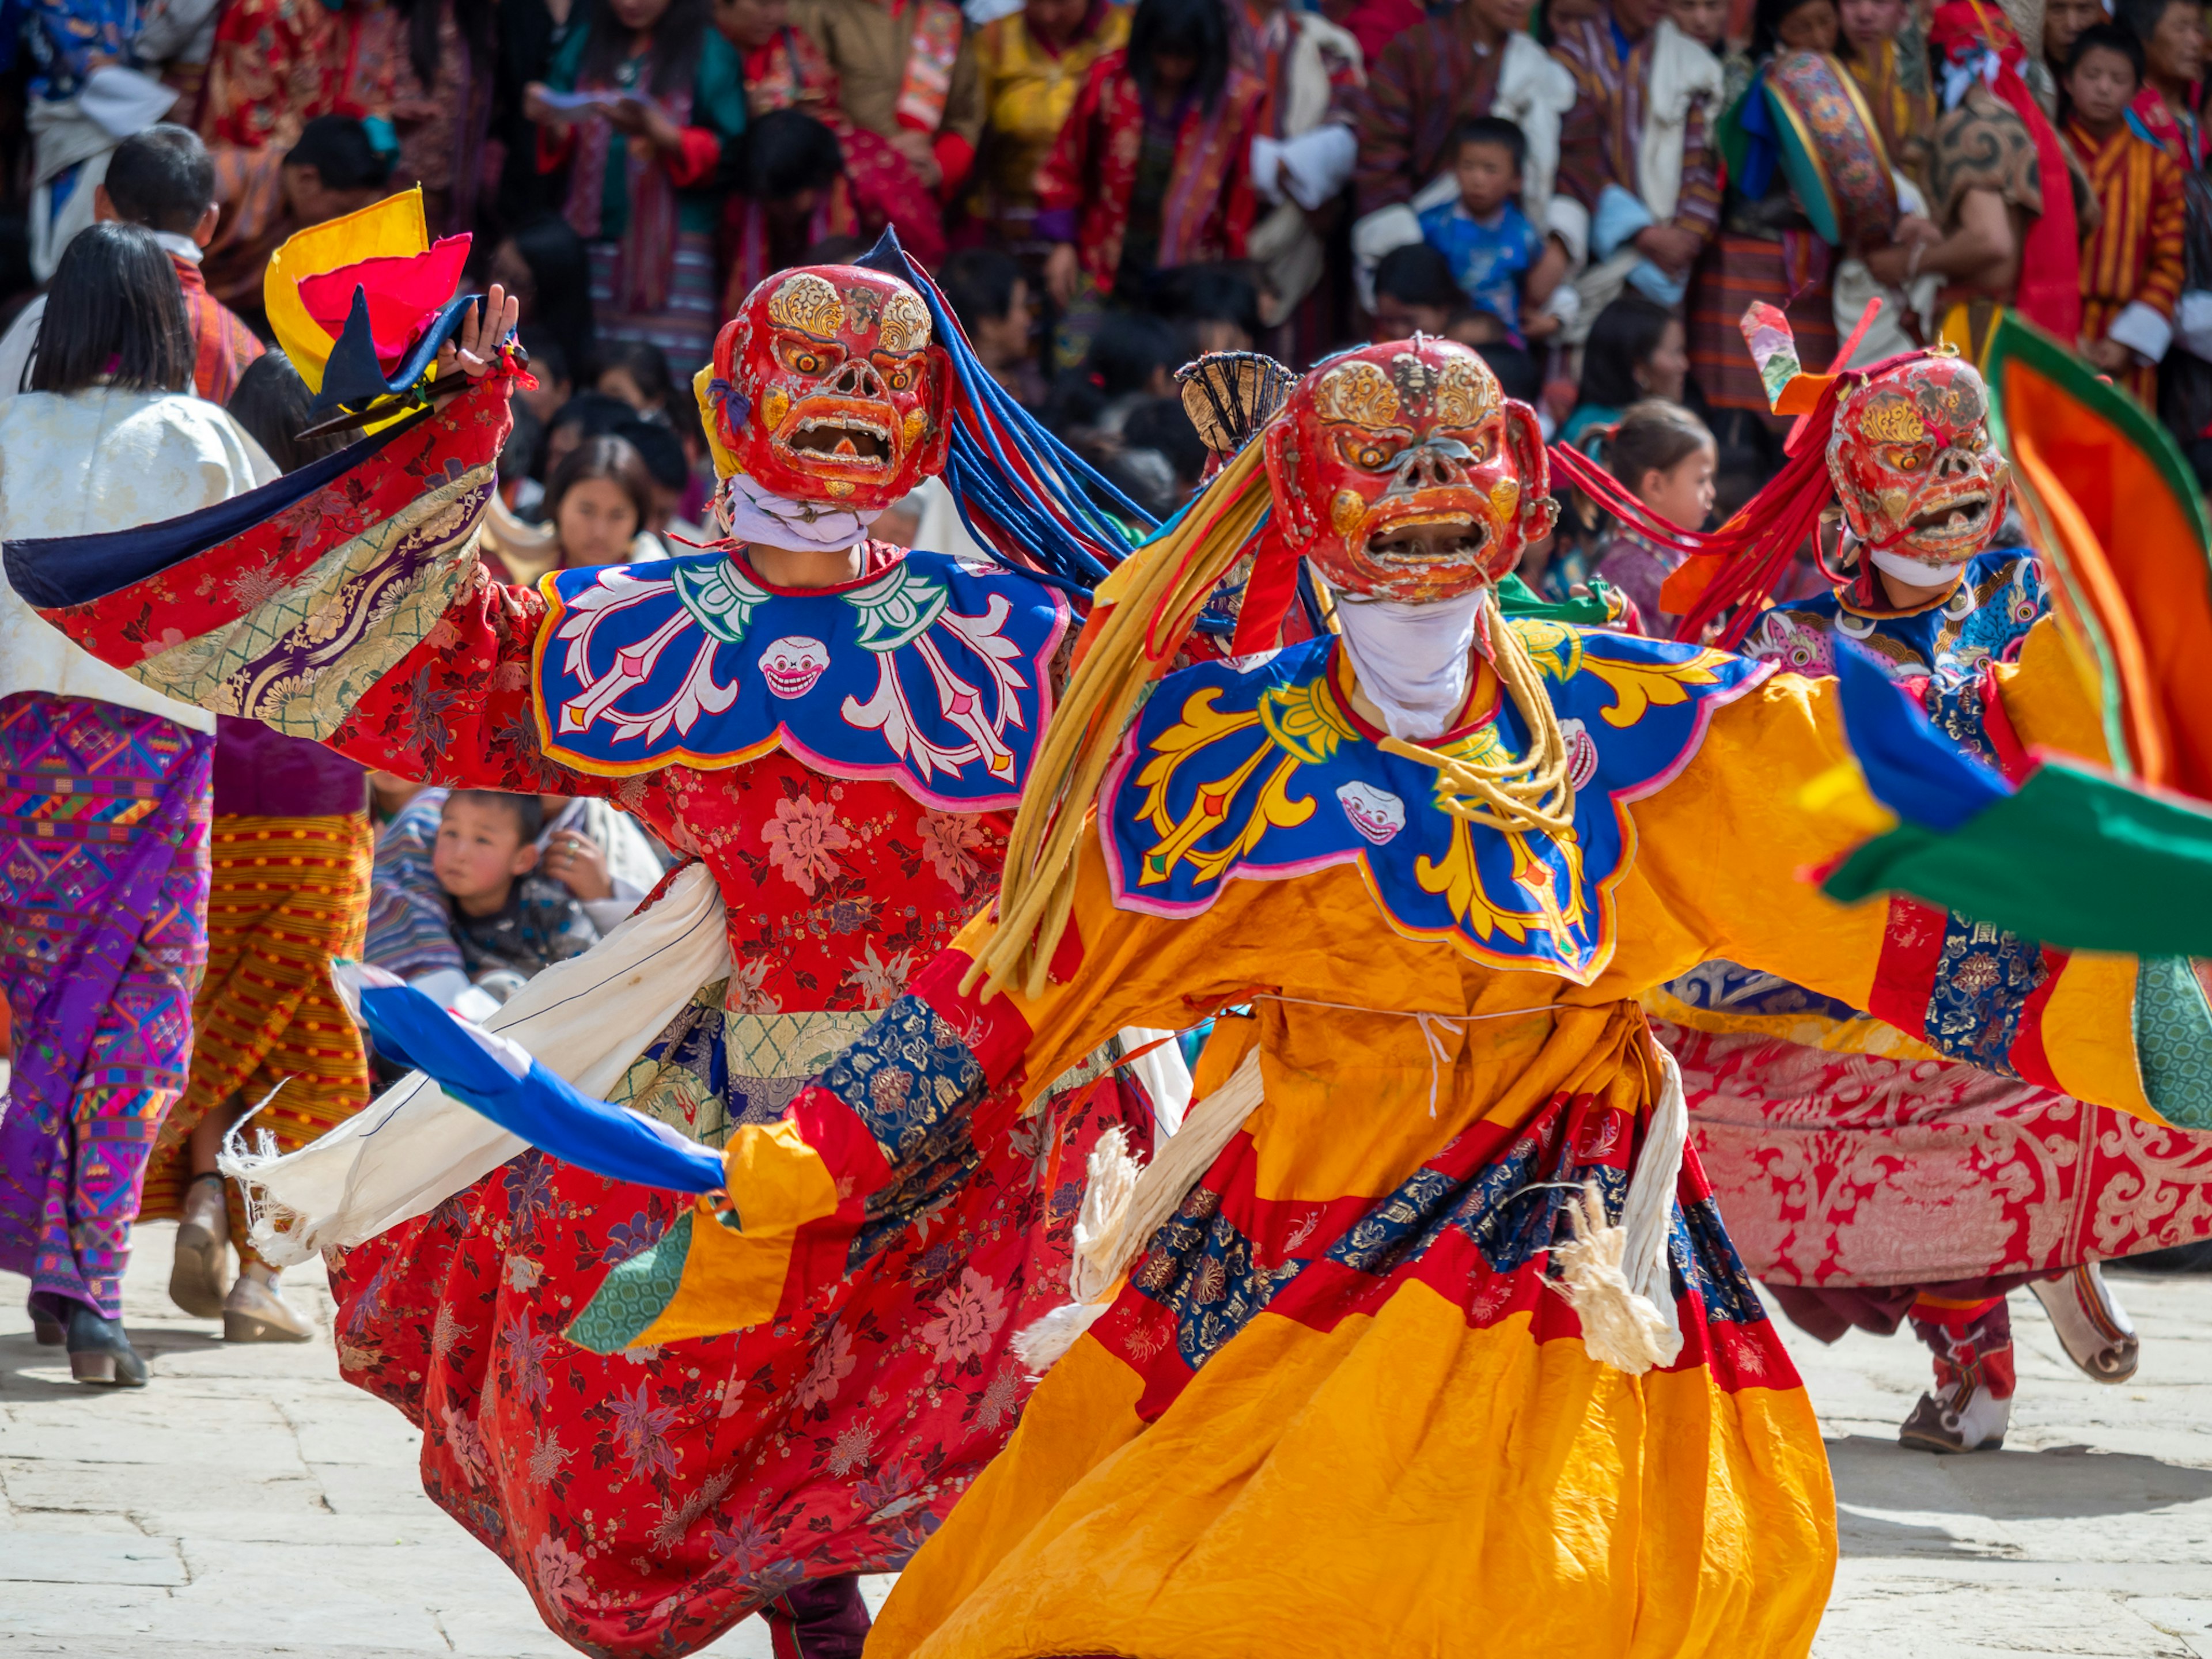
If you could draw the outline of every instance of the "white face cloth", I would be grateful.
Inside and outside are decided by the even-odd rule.
[[[1481,586],[1455,599],[1424,605],[1336,595],[1335,615],[1360,688],[1382,713],[1387,732],[1403,741],[1420,741],[1437,738],[1453,726],[1467,696],[1471,682],[1470,658],[1479,613],[1488,589]]]
[[[1972,554],[1949,562],[1931,562],[1884,550],[1869,550],[1869,556],[1876,569],[1905,583],[1919,587],[1939,587],[1954,580],[1971,561]]]
[[[863,539],[879,512],[872,510],[864,515],[823,503],[796,502],[772,495],[744,473],[734,473],[725,480],[718,510],[732,539],[799,550],[846,549]]]

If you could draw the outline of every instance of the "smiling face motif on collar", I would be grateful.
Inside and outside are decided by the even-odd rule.
[[[1984,549],[2004,516],[2008,470],[1988,436],[1986,386],[1972,364],[1954,357],[1919,357],[1873,377],[1850,392],[1838,410],[1826,459],[1851,534],[1874,549],[1938,567],[1953,567]]]
[[[1549,496],[1543,443],[1533,410],[1505,398],[1492,370],[1475,352],[1454,343],[1418,336],[1411,340],[1371,346],[1333,359],[1305,376],[1267,434],[1267,461],[1276,510],[1285,515],[1291,540],[1334,587],[1355,595],[1424,605],[1455,598],[1511,571],[1527,543],[1548,532],[1558,510]]]
[[[951,370],[944,349],[933,343],[930,315],[921,298],[906,283],[878,272],[850,266],[813,266],[776,273],[758,284],[717,339],[714,360],[714,416],[720,443],[743,471],[774,495],[866,514],[887,508],[944,466],[950,434],[945,413]]]

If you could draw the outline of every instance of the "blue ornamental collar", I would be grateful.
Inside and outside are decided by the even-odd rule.
[[[2046,606],[2046,593],[2035,560],[2026,550],[2009,548],[1988,550],[1971,560],[1950,593],[1909,611],[1875,611],[1856,605],[1837,592],[1777,606],[1769,613],[1776,628],[1787,629],[1787,619],[1804,617],[1870,647],[1885,663],[1895,663],[1893,673],[1964,674],[1986,659],[2008,659]]]
[[[1384,752],[1347,707],[1333,671],[1338,644],[1333,635],[1261,657],[1198,664],[1163,681],[1132,727],[1102,788],[1100,821],[1115,902],[1121,908],[1178,918],[1204,913],[1231,879],[1285,879],[1339,865],[1356,865],[1388,922],[1407,938],[1447,943],[1469,958],[1501,969],[1548,972],[1588,985],[1605,969],[1615,948],[1614,888],[1633,862],[1635,838],[1628,803],[1662,787],[1695,754],[1712,711],[1756,686],[1772,668],[1718,651],[1528,618],[1512,618],[1561,717],[1577,791],[1574,830],[1564,837],[1511,834],[1468,823],[1438,805],[1436,770]],[[1458,757],[1491,764],[1527,751],[1528,731],[1506,702],[1433,747]]]
[[[802,591],[771,589],[730,555],[714,550],[663,562],[556,571],[539,582],[550,606],[532,655],[539,740],[548,758],[587,775],[625,775],[678,763],[708,769],[740,766],[781,746],[811,768],[836,777],[890,779],[932,807],[968,812],[1013,807],[1052,704],[1048,667],[1068,623],[1067,603],[1054,590],[1003,567],[915,551],[841,587]]]

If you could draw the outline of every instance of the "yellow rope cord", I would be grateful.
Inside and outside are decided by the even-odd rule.
[[[1557,713],[1541,684],[1541,674],[1521,640],[1499,613],[1495,588],[1490,588],[1483,600],[1494,669],[1531,734],[1527,754],[1496,765],[1452,757],[1390,736],[1379,744],[1387,752],[1437,769],[1448,793],[1439,793],[1438,805],[1465,821],[1512,833],[1563,834],[1571,828],[1575,804],[1565,739]]]
[[[1046,731],[1009,838],[1000,896],[1000,925],[963,980],[963,993],[982,980],[986,998],[1009,983],[1020,982],[1031,998],[1043,994],[1048,968],[1073,908],[1077,855],[1095,795],[1124,732],[1156,674],[1148,637],[1171,652],[1178,647],[1212,588],[1243,551],[1270,505],[1262,444],[1251,443],[1230,462],[1170,531],[1133,553],[1123,586]]]

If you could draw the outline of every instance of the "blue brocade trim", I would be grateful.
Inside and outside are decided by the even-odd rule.
[[[915,551],[855,586],[808,593],[771,592],[723,552],[708,552],[664,562],[555,572],[540,584],[550,607],[536,643],[534,704],[547,757],[587,775],[621,775],[675,763],[708,768],[738,765],[781,745],[813,769],[836,776],[890,779],[927,804],[955,811],[1014,806],[1051,702],[1048,667],[1065,631],[1069,611],[1059,592],[1007,568]]]
[[[1383,751],[1346,713],[1336,682],[1334,635],[1263,657],[1196,665],[1163,681],[1130,732],[1101,798],[1115,901],[1119,907],[1177,918],[1203,913],[1231,878],[1280,878],[1344,863],[1359,866],[1386,919],[1407,938],[1447,943],[1474,959],[1504,968],[1555,971],[1585,984],[1601,972],[1614,949],[1613,887],[1632,862],[1635,838],[1628,803],[1661,787],[1695,751],[1712,709],[1754,686],[1770,669],[1723,653],[1572,627],[1541,618],[1509,620],[1538,666],[1568,743],[1576,800],[1573,830],[1562,836],[1508,834],[1469,823],[1439,805],[1440,775],[1434,769]],[[1477,726],[1431,745],[1436,751],[1478,764],[1495,764],[1528,752],[1528,729],[1509,702]]]
[[[962,1109],[981,1097],[986,1082],[983,1068],[954,1028],[918,996],[902,996],[821,1075],[821,1085],[853,1110],[873,1137],[887,1162],[895,1165],[927,1161],[938,1150],[927,1144],[949,1133],[965,1137]]]
[[[1934,972],[1925,1019],[1925,1041],[1940,1054],[2011,1078],[2021,1075],[2008,1057],[2020,1031],[2027,1003],[2051,977],[2041,946],[2001,929],[1946,912],[1944,938]]]
[[[1177,1349],[1187,1365],[1197,1370],[1261,1312],[1279,1291],[1304,1271],[1307,1262],[1293,1259],[1272,1270],[1255,1265],[1252,1240],[1219,1212],[1220,1195],[1204,1187],[1194,1188],[1173,1217],[1158,1230],[1133,1282],[1139,1291],[1170,1310],[1176,1321]]]

